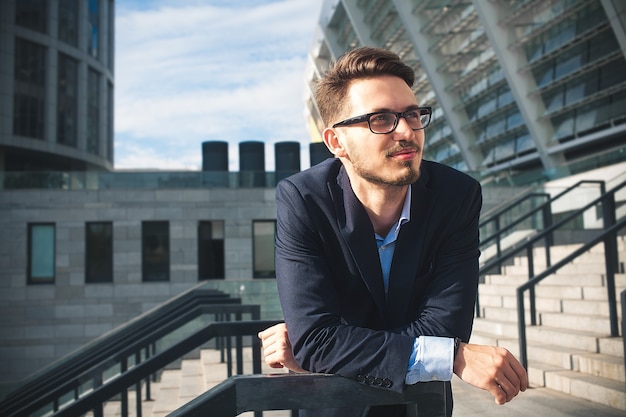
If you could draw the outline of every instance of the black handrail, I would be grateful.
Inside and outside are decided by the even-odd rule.
[[[579,249],[566,257],[567,261],[562,260],[539,275],[535,275],[533,260],[533,244],[544,238],[546,234],[550,234],[594,206],[602,204],[604,227],[604,231],[597,237],[589,242],[585,246],[595,242],[591,246],[606,238],[605,247],[607,273],[613,271],[607,278],[607,285],[609,293],[609,305],[611,333],[615,337],[618,327],[617,320],[614,277],[614,273],[617,269],[617,247],[615,243],[617,230],[621,227],[616,227],[616,215],[615,194],[621,189],[626,187],[626,180],[607,192],[606,192],[583,207],[571,213],[556,224],[530,238],[523,244],[517,246],[500,258],[488,262],[481,269],[482,274],[494,267],[496,263],[500,263],[512,258],[524,250],[529,259],[528,266],[529,283],[536,277],[545,278],[555,271],[554,267],[560,267],[586,251]],[[520,336],[520,361],[527,368],[524,308],[522,300],[520,305],[518,297],[518,318],[522,316],[522,321],[518,321]],[[529,285],[528,289],[530,296],[530,310],[531,324],[536,325],[534,285]],[[524,320],[523,331],[521,324]],[[624,220],[617,224],[623,224]],[[611,290],[614,296],[610,295]]]
[[[541,273],[532,277],[525,283],[517,288],[518,320],[519,344],[520,351],[519,360],[526,369],[528,365],[525,316],[524,295],[524,291],[533,289],[537,284],[554,273],[559,269],[587,251],[600,242],[605,242],[605,252],[611,250],[609,241],[615,237],[617,231],[626,226],[626,217],[612,226],[605,230],[599,235]],[[608,302],[609,302],[610,334],[614,337],[619,335],[617,315],[615,282],[615,268],[613,262],[606,262],[606,279]],[[533,311],[531,311],[531,321],[536,322]],[[615,244],[614,239],[612,244]]]
[[[558,223],[554,224],[538,233],[515,245],[499,257],[488,261],[479,269],[479,275],[482,276],[488,273],[495,268],[499,269],[502,264],[512,259],[520,253],[525,250],[529,259],[528,266],[528,277],[534,276],[534,267],[532,249],[534,244],[541,240],[546,240],[545,246],[547,266],[551,266],[550,255],[550,249],[551,245],[548,244],[555,231],[559,229],[577,217],[581,215],[590,208],[602,202],[603,217],[605,222],[604,227],[606,228],[615,223],[615,213],[616,209],[614,197],[615,193],[626,186],[626,181],[624,181],[608,192],[604,192],[598,197],[583,207],[578,209],[561,219]],[[479,296],[478,293],[476,297],[475,310],[476,317],[481,317]],[[530,290],[531,298],[531,310],[534,311],[534,288]],[[616,258],[616,249],[612,249],[613,254]],[[604,182],[602,182],[602,190],[604,190]],[[578,184],[585,182],[581,180]],[[558,195],[563,195],[565,191]]]
[[[197,288],[164,304],[163,312],[156,309],[141,316],[119,329],[89,343],[87,347],[61,360],[53,367],[25,386],[10,395],[0,403],[0,415],[15,415],[16,410],[32,410],[53,403],[53,409],[58,408],[58,399],[72,391],[76,399],[80,394],[79,390],[82,385],[94,381],[94,386],[98,385],[104,371],[118,365],[122,371],[129,366],[129,358],[139,355],[134,361],[141,361],[141,351],[147,357],[155,353],[154,346],[157,341],[182,325],[203,314],[236,314],[240,321],[242,313],[250,314],[252,319],[260,319],[260,306],[242,306],[239,299],[227,297],[220,293]],[[95,380],[93,375],[100,375]],[[149,379],[146,386],[149,390]]]
[[[226,322],[211,323],[194,333],[180,340],[168,348],[149,358],[111,379],[52,414],[55,417],[71,417],[83,414],[93,410],[101,409],[103,403],[126,390],[134,385],[139,388],[138,383],[163,368],[170,363],[211,340],[220,337],[250,335],[253,358],[253,373],[257,374],[261,372],[260,340],[256,336],[258,332],[278,323],[280,321],[256,320],[250,321]],[[140,391],[138,390],[136,397],[139,404],[141,400]],[[19,411],[15,416],[23,416],[28,414]],[[243,344],[235,346],[236,349],[243,349]]]
[[[443,382],[420,383],[409,386],[401,393],[364,385],[354,380],[336,375],[318,374],[276,374],[274,375],[249,375],[232,377],[171,413],[167,417],[233,417],[247,411],[310,409],[407,404],[407,416],[447,417],[446,386]]]
[[[479,228],[483,228],[490,223],[494,223],[495,232],[489,236],[481,238],[481,247],[485,247],[487,243],[495,240],[496,248],[496,259],[502,257],[501,243],[503,236],[506,236],[515,227],[533,216],[537,213],[541,212],[543,224],[543,229],[549,228],[552,224],[552,212],[551,207],[552,203],[565,196],[576,189],[585,184],[599,184],[601,195],[605,193],[605,182],[601,180],[581,180],[552,197],[547,193],[539,193],[533,192],[519,197],[493,213],[487,213],[480,222]],[[501,218],[508,212],[518,207],[527,200],[536,197],[547,197],[546,201],[520,216],[503,228],[501,228]],[[552,234],[545,235],[546,245],[546,255],[549,266],[550,263],[550,254],[548,249],[553,243],[553,239]],[[498,263],[494,265],[497,269],[497,273],[500,273],[502,263]],[[480,314],[478,310],[476,314]]]
[[[201,288],[206,283],[202,283],[172,298],[160,306],[144,313],[100,337],[93,340],[78,350],[73,352],[54,362],[28,379],[19,387],[7,395],[0,403],[0,411],[11,404],[22,401],[29,402],[28,397],[36,398],[47,391],[49,387],[68,379],[97,363],[102,362],[102,357],[108,357],[122,345],[128,343],[129,338],[136,338],[164,326],[168,322],[189,310],[191,305],[212,303],[229,304],[241,304],[241,299],[233,298],[217,290]]]

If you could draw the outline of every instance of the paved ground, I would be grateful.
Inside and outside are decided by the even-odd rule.
[[[545,388],[532,388],[521,394],[510,402],[502,406],[494,403],[490,393],[474,388],[455,377],[453,381],[453,389],[455,401],[453,417],[540,417],[624,417],[626,413],[622,411],[570,396]]]

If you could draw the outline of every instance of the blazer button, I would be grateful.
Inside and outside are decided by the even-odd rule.
[[[365,378],[362,374],[358,374],[356,378],[356,379],[358,382],[363,383],[365,382]]]
[[[374,383],[375,379],[373,376],[369,376],[369,374],[366,378],[365,384],[366,383],[368,385],[372,385]]]
[[[374,382],[373,383],[374,386],[382,386],[383,380],[380,378],[375,378]]]
[[[393,384],[392,380],[388,379],[390,378],[386,378],[382,380],[382,387],[387,388],[391,388]]]

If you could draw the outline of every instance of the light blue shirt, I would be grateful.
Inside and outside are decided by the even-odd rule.
[[[407,384],[439,380],[448,381],[452,379],[454,354],[454,339],[445,337],[421,336],[414,340],[413,350],[409,360],[405,382]],[[384,283],[385,292],[387,293],[389,284],[389,275],[397,238],[402,225],[410,220],[411,187],[409,187],[398,222],[388,233],[385,237],[375,234],[376,238]]]

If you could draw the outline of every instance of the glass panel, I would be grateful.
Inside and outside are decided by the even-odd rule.
[[[198,280],[215,279],[222,279],[225,277],[224,266],[224,221],[200,221],[198,225]]]
[[[516,140],[516,151],[518,154],[529,150],[535,149],[535,146],[531,136],[527,133],[520,135]]]
[[[60,0],[59,5],[58,36],[60,40],[73,46],[77,46],[78,40],[78,4],[77,0]]]
[[[142,261],[143,281],[168,281],[170,272],[169,229],[169,223],[166,221],[147,221],[142,223]]]
[[[29,283],[53,283],[55,276],[55,224],[29,224],[29,272],[28,277]]]
[[[16,37],[15,44],[15,60],[14,75],[15,79],[14,88],[14,105],[13,128],[14,134],[41,139],[44,139],[44,113],[46,66],[46,47]]]
[[[99,58],[99,21],[100,17],[99,6],[99,0],[88,0],[88,30],[87,37],[88,35],[87,47],[88,53],[95,58]]]
[[[114,152],[114,91],[113,87],[111,83],[107,83],[107,124],[106,128],[108,133],[107,136],[107,142],[106,147],[107,151],[106,158],[112,165],[113,164]]]
[[[609,88],[626,81],[626,61],[622,58],[606,65],[600,69],[599,73],[600,85],[599,89],[602,90]]]
[[[555,133],[555,137],[557,140],[565,137],[572,136],[574,132],[574,124],[573,115],[570,113],[558,117],[553,120],[554,129]]]
[[[16,24],[20,26],[44,33],[47,33],[47,0],[20,0],[15,2],[16,20]]]
[[[513,102],[513,97],[511,92],[508,86],[505,86],[507,87],[500,88],[500,95],[498,99],[498,106],[499,108],[507,105]]]
[[[275,256],[274,258],[275,248],[274,242],[275,236],[275,226],[276,222],[272,220],[265,221],[253,221],[253,278],[264,278],[275,277]]]
[[[111,222],[94,222],[86,224],[86,251],[85,282],[90,283],[113,282],[113,227]]]
[[[546,107],[546,111],[550,112],[561,109],[563,105],[563,90],[560,86],[558,89],[553,90],[548,93],[544,95],[544,102]]]
[[[523,124],[523,119],[520,112],[516,109],[515,110],[511,110],[508,112],[507,123],[507,129],[513,129]]]
[[[57,142],[63,144],[76,147],[77,143],[77,77],[78,61],[59,53],[58,62],[58,76],[57,117]]]
[[[94,70],[90,69],[88,73],[88,88],[87,131],[87,151],[92,154],[99,155],[100,139],[99,119],[100,81],[100,75]]]

